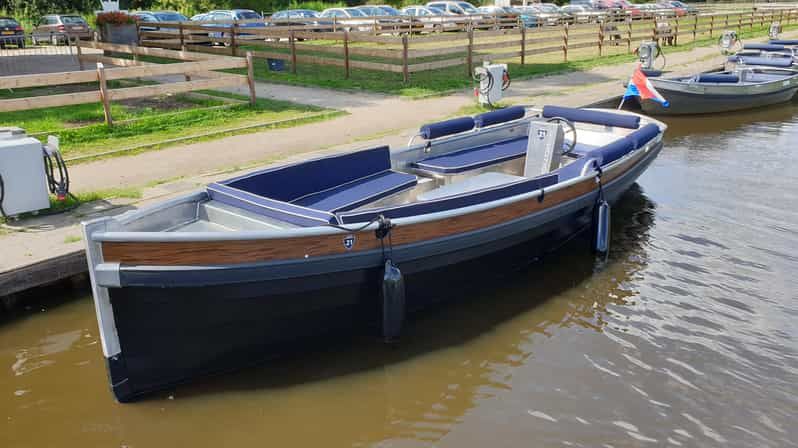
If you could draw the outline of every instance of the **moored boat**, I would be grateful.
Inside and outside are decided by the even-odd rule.
[[[531,259],[589,228],[607,229],[597,217],[630,186],[660,153],[665,125],[653,119],[628,112],[547,106],[537,111],[520,106],[424,126],[407,147],[393,150],[384,146],[270,168],[209,185],[205,190],[148,208],[83,224],[95,306],[112,389],[120,402],[200,376],[244,367],[293,350],[297,345],[374,325],[387,337],[397,336],[404,315],[449,297],[438,292],[466,266],[513,257]]]
[[[692,76],[665,78],[650,78],[651,83],[669,103],[669,107],[664,107],[657,102],[640,100],[641,107],[645,113],[655,115],[678,115],[726,112],[753,108],[786,102],[793,98],[798,88],[798,73],[789,68],[793,62],[785,60],[782,65],[763,65],[770,61],[779,62],[774,58],[767,58],[736,56],[735,62],[741,63],[734,70],[718,72],[704,73]]]

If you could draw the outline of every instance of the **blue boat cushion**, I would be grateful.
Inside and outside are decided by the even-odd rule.
[[[792,58],[788,57],[766,57],[744,56],[732,56],[727,59],[731,62],[741,63],[747,65],[756,65],[776,67],[786,68],[792,66]]]
[[[350,210],[361,206],[365,204],[404,190],[417,184],[417,177],[409,174],[388,170],[342,185],[326,190],[311,194],[295,200],[291,203],[317,210],[334,212]]]
[[[515,139],[478,147],[470,148],[425,159],[412,164],[416,168],[431,172],[446,174],[455,174],[514,159],[526,155],[527,137]]]
[[[526,110],[523,106],[514,106],[481,114],[474,117],[474,121],[477,128],[481,128],[514,120],[522,118],[525,116]]]
[[[576,122],[581,122],[633,129],[638,129],[641,117],[634,115],[629,115],[606,112],[556,106],[547,105],[543,107],[542,116],[546,118],[561,117]]]
[[[661,131],[658,125],[653,123],[649,123],[643,127],[633,132],[626,136],[626,138],[632,139],[635,149],[638,149],[644,146],[651,140],[655,138]]]
[[[264,197],[248,192],[235,189],[221,183],[215,183],[207,186],[207,193],[211,199],[258,214],[276,219],[303,227],[309,227],[337,223],[336,217],[331,213],[311,209]]]
[[[390,169],[390,155],[388,146],[383,146],[366,150],[314,159],[294,164],[263,170],[221,182],[235,189],[278,200],[290,202],[302,197],[328,189]]]
[[[554,173],[473,192],[430,200],[389,207],[342,213],[337,214],[343,224],[366,222],[381,214],[391,219],[428,214],[461,208],[515,196],[530,192],[556,184],[558,176]]]
[[[739,83],[739,76],[735,74],[724,74],[706,73],[697,75],[694,79],[694,82],[713,83]]]
[[[785,47],[782,45],[773,44],[772,41],[770,44],[756,43],[750,43],[744,44],[743,49],[746,50],[750,50],[773,51],[785,51]]]
[[[421,137],[428,140],[463,132],[473,129],[475,125],[473,117],[462,117],[435,123],[427,124],[420,128],[420,133]]]
[[[798,45],[798,40],[792,39],[773,39],[769,41],[770,44],[779,45]]]

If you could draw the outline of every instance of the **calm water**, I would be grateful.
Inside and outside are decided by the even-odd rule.
[[[0,325],[0,447],[86,446],[325,446],[465,447],[566,446],[798,446],[798,172],[798,105],[789,106],[720,117],[671,120],[666,150],[613,211],[612,253],[606,262],[596,261],[578,240],[557,255],[489,288],[472,291],[466,301],[429,313],[411,325],[400,347],[390,350],[371,338],[261,368],[184,387],[132,405],[117,405],[108,390],[92,304],[83,292],[65,305],[36,307]]]

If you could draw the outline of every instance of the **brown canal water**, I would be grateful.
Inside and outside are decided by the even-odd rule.
[[[363,446],[397,447],[636,446],[798,446],[798,144],[798,104],[739,114],[671,120],[665,151],[613,211],[612,251],[607,261],[595,260],[581,239],[527,269],[469,292],[463,300],[430,312],[411,323],[400,346],[390,349],[370,337],[259,368],[181,387],[135,404],[117,405],[109,392],[92,304],[85,291],[62,293],[72,299],[60,305],[37,305],[0,323],[0,447],[315,446],[334,447]]]

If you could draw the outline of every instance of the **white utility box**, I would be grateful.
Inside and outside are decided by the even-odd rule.
[[[479,95],[478,100],[481,105],[491,105],[495,104],[501,100],[503,95],[503,84],[504,74],[507,70],[507,64],[492,64],[486,61],[481,68],[491,75],[489,76],[483,76],[480,80]]]
[[[50,207],[43,156],[42,143],[37,139],[27,136],[21,128],[0,128],[0,174],[3,186],[2,199],[2,208],[7,216],[14,216],[24,213],[46,209]]]

